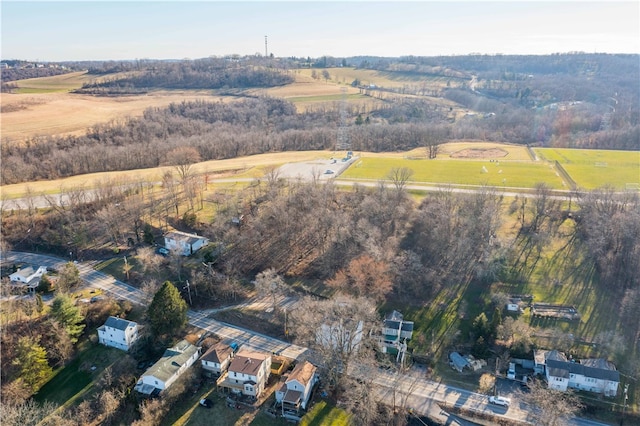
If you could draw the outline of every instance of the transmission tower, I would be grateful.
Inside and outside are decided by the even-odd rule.
[[[347,124],[347,88],[342,86],[341,91],[342,93],[339,111],[339,115],[340,121],[337,134],[336,151],[340,150],[344,150],[351,151],[351,146]]]
[[[267,35],[265,35],[265,57],[268,57],[268,50]]]

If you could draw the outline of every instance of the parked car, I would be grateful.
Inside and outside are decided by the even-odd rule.
[[[210,408],[213,407],[213,402],[211,399],[205,398],[206,399],[201,399],[198,404],[206,408]]]
[[[509,407],[510,403],[511,403],[510,399],[505,397],[499,396],[490,396],[488,401],[492,404],[498,405],[500,406]]]
[[[159,247],[158,249],[157,247],[156,253],[161,255],[163,256],[167,256],[171,253],[170,252],[167,248],[163,247]]]

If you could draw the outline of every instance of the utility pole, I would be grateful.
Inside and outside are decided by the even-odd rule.
[[[185,286],[187,289],[188,290],[189,304],[192,305],[192,301],[190,289],[190,284],[188,280],[186,280],[186,286]]]
[[[628,382],[625,386],[624,391],[624,398],[623,407],[622,418],[620,422],[620,426],[624,424],[624,417],[626,409],[628,397],[628,389],[629,385]]]

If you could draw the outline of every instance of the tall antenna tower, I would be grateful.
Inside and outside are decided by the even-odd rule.
[[[342,86],[341,91],[341,98],[339,110],[340,121],[337,133],[336,151],[341,150],[351,150],[351,145],[349,136],[348,132],[347,119],[347,88]]]
[[[268,57],[268,48],[267,39],[267,35],[265,35],[265,57]]]

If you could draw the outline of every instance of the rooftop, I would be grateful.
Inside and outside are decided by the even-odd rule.
[[[173,347],[166,350],[161,358],[151,367],[144,373],[144,376],[152,376],[161,380],[166,381],[174,375],[188,359],[198,352],[199,348],[189,343],[185,340],[183,340]]]
[[[165,238],[170,239],[177,241],[182,241],[187,243],[192,244],[197,241],[201,240],[205,240],[208,238],[201,236],[196,235],[198,234],[192,234],[179,231],[172,231],[165,234]]]
[[[126,330],[129,326],[134,327],[138,324],[137,323],[123,319],[111,316],[107,319],[107,320],[104,325],[107,327],[109,327],[120,330]]]
[[[201,360],[210,362],[221,363],[231,355],[233,351],[230,346],[222,343],[217,343],[209,348],[202,357]]]
[[[271,356],[254,352],[238,352],[227,370],[248,375],[256,376],[261,364]]]
[[[317,370],[316,366],[305,360],[304,362],[297,364],[290,374],[285,383],[296,380],[305,386],[308,384]]]

